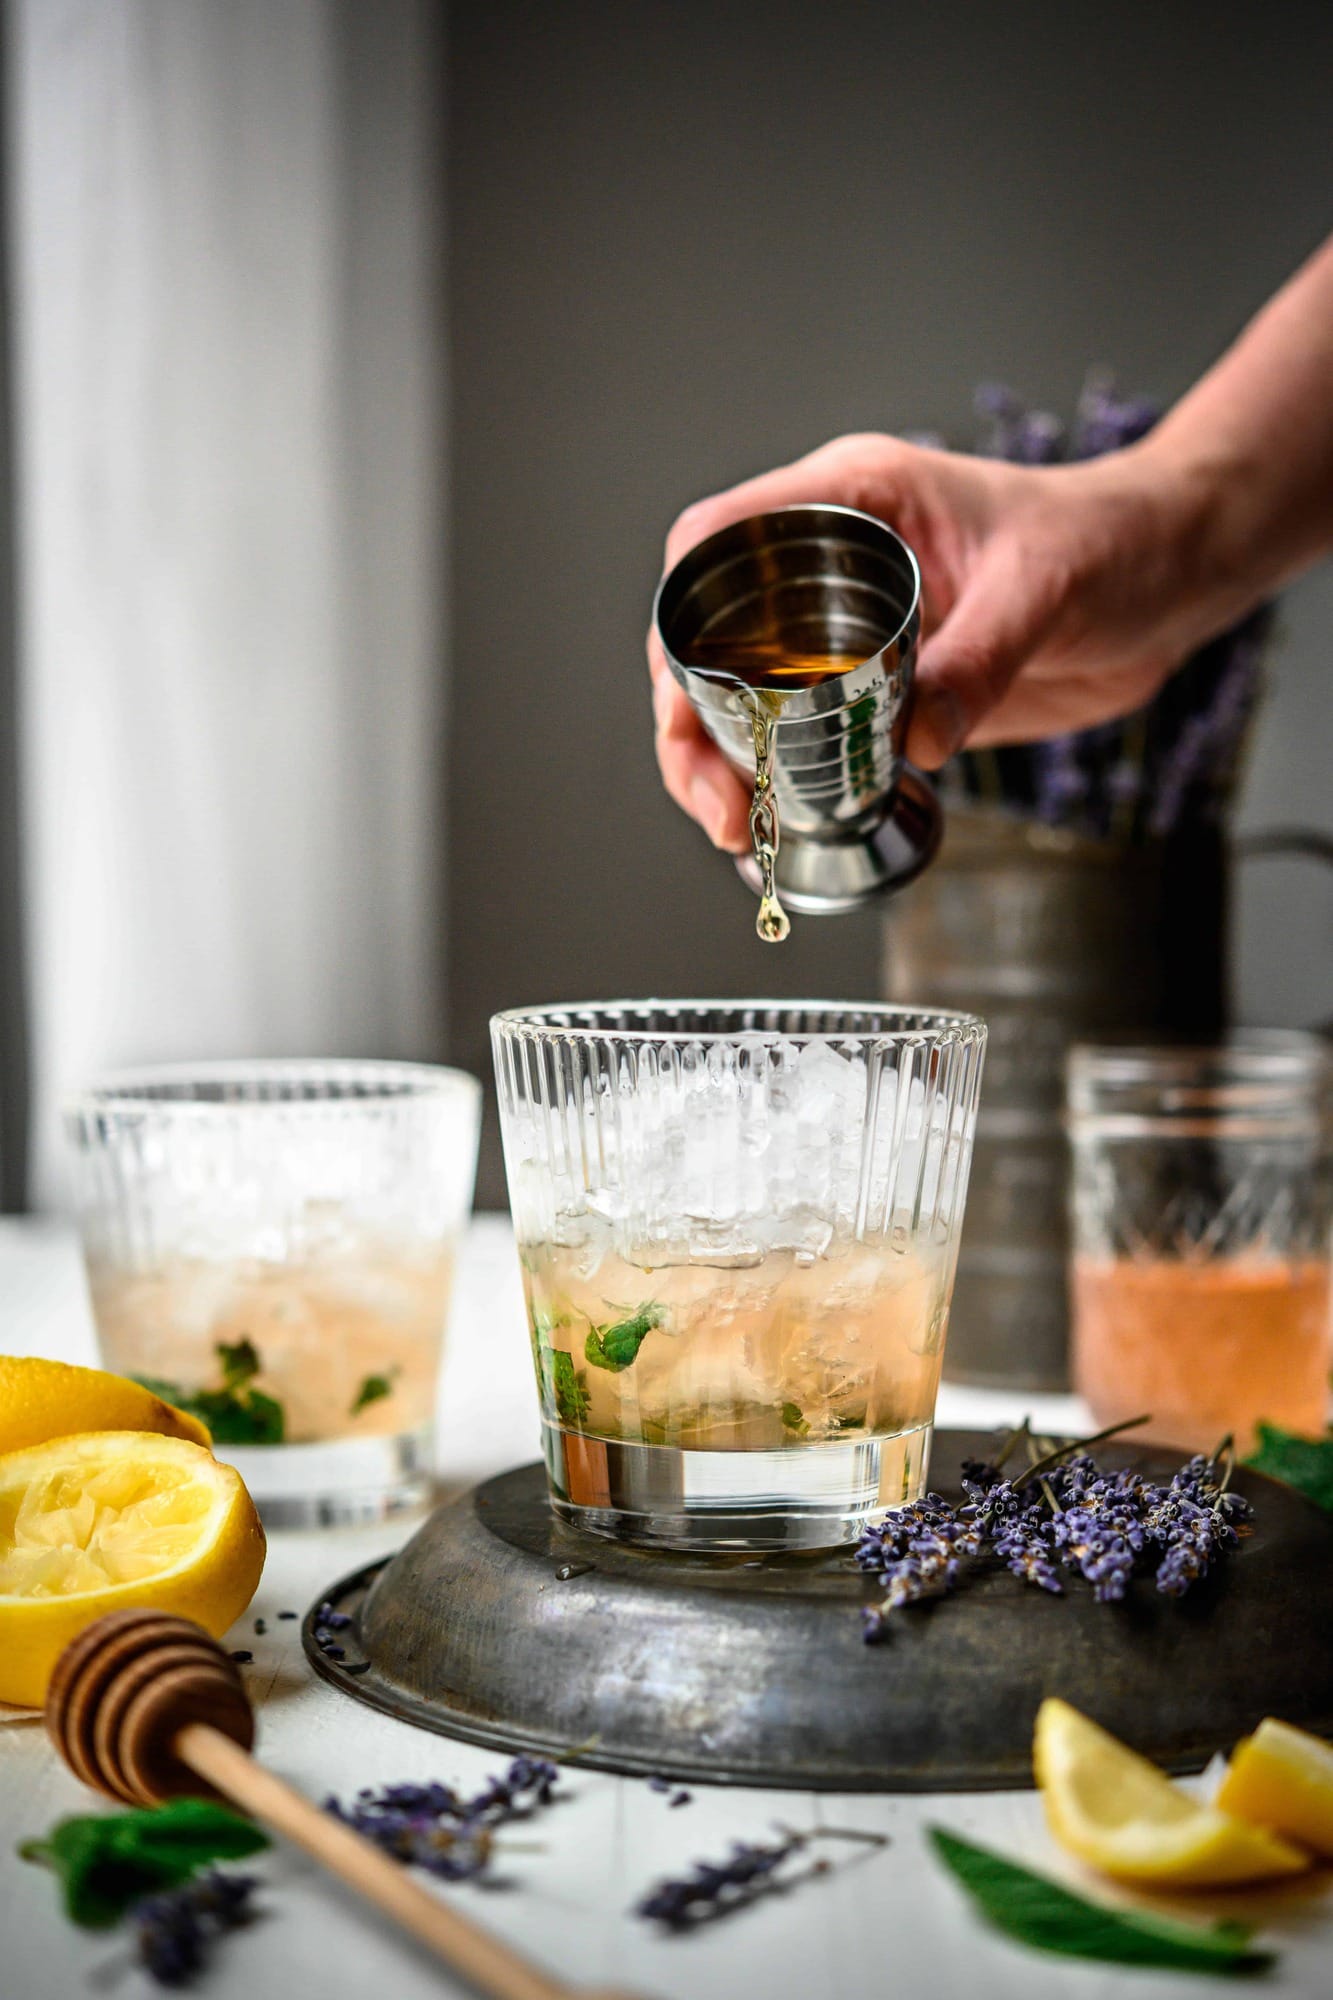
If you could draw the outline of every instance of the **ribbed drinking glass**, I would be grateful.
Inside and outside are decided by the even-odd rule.
[[[852,1539],[872,1510],[917,1496],[924,1482],[975,1121],[986,1028],[972,1016],[833,1003],[649,1001],[517,1010],[495,1017],[492,1028],[509,1189],[527,1299],[552,1504],[581,1528],[635,1542],[706,1549],[817,1547]]]

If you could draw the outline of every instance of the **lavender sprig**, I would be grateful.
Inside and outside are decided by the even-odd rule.
[[[1157,1591],[1177,1598],[1207,1574],[1219,1557],[1235,1547],[1252,1510],[1242,1497],[1229,1491],[1230,1441],[1211,1457],[1193,1457],[1163,1486],[1130,1469],[1105,1473],[1087,1451],[1074,1444],[1049,1452],[1012,1480],[1005,1478],[998,1462],[965,1461],[962,1470],[963,1501],[955,1506],[936,1494],[894,1510],[864,1530],[855,1552],[858,1565],[885,1588],[881,1602],[862,1609],[864,1635],[869,1642],[885,1637],[894,1612],[957,1587],[969,1562],[987,1553],[1020,1579],[1054,1594],[1062,1594],[1061,1570],[1077,1573],[1090,1585],[1097,1602],[1122,1601],[1137,1569],[1153,1564]],[[1106,1432],[1082,1443],[1098,1443]]]
[[[137,1958],[150,1977],[161,1986],[176,1988],[188,1985],[205,1966],[211,1946],[221,1934],[252,1922],[256,1914],[249,1901],[258,1883],[258,1878],[209,1870],[182,1886],[141,1899],[129,1912],[134,1927]]]
[[[445,1880],[475,1879],[486,1871],[492,1858],[494,1829],[508,1822],[527,1818],[552,1801],[559,1773],[554,1763],[521,1755],[512,1761],[505,1772],[491,1777],[476,1796],[467,1799],[445,1783],[406,1783],[359,1791],[347,1807],[334,1795],[325,1800],[324,1809],[400,1861],[421,1867]]]
[[[818,1838],[837,1838],[862,1841],[873,1846],[888,1845],[887,1836],[856,1830],[821,1828],[807,1834],[779,1828],[783,1839],[770,1845],[734,1841],[729,1858],[721,1862],[698,1861],[684,1877],[664,1879],[634,1906],[634,1914],[676,1931],[686,1930],[744,1907],[766,1893],[786,1891],[805,1876],[774,1880],[784,1862]],[[813,1863],[807,1874],[817,1876],[828,1872],[831,1864],[821,1859]]]

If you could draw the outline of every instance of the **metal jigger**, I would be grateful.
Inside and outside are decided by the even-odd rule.
[[[835,505],[801,505],[775,510],[726,527],[691,549],[661,581],[654,608],[655,625],[672,671],[723,754],[749,782],[755,770],[752,713],[742,704],[745,682],[700,663],[714,647],[757,642],[790,655],[834,653],[860,661],[837,677],[773,697],[773,790],[781,827],[774,879],[781,901],[797,912],[818,914],[846,911],[912,880],[934,856],[942,833],[942,812],[931,783],[902,757],[920,627],[920,576],[912,551],[889,527],[870,515]],[[737,858],[739,873],[758,892],[761,874],[752,854]]]

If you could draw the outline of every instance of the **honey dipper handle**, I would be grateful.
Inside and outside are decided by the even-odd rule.
[[[260,1765],[234,1742],[206,1724],[190,1723],[178,1732],[172,1746],[177,1757],[253,1818],[284,1836],[406,1929],[458,1973],[495,2000],[570,2000],[576,1990],[547,1976],[493,1936],[427,1893],[402,1866],[346,1825],[315,1806]]]

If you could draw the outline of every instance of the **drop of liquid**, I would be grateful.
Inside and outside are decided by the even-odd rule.
[[[761,940],[770,943],[779,943],[786,939],[790,932],[790,921],[784,908],[773,894],[764,894],[761,899],[756,919],[756,931]]]
[[[749,819],[752,847],[761,876],[761,899],[756,921],[757,936],[767,943],[781,943],[790,933],[790,922],[774,888],[774,872],[780,837],[776,800],[772,797],[772,770],[776,716],[781,699],[752,692],[741,698],[751,724],[755,757],[754,794]]]

